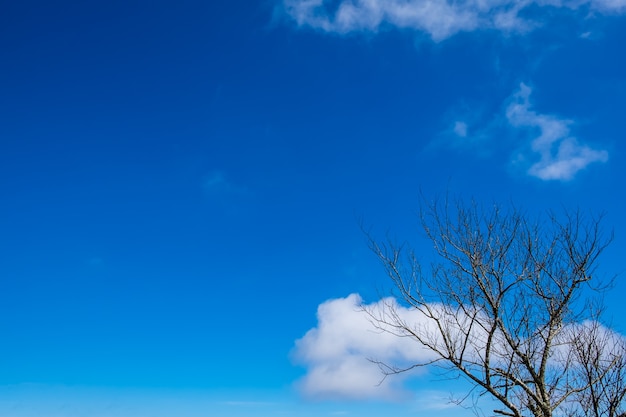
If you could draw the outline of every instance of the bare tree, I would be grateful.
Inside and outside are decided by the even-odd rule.
[[[414,252],[389,243],[381,244],[370,238],[372,248],[383,263],[395,287],[394,292],[401,304],[389,301],[382,310],[368,310],[373,322],[378,328],[416,341],[418,346],[431,352],[433,360],[401,366],[385,363],[379,364],[387,375],[403,372],[416,367],[434,365],[464,377],[472,383],[480,395],[488,394],[501,404],[494,414],[513,417],[537,416],[618,417],[622,412],[622,404],[626,391],[626,347],[623,338],[600,323],[601,310],[588,294],[596,294],[604,289],[593,275],[598,257],[611,241],[613,236],[605,236],[601,230],[602,217],[588,218],[577,212],[569,212],[560,218],[552,214],[534,219],[514,208],[504,210],[497,206],[486,211],[475,204],[455,203],[452,208],[446,202],[426,204],[421,212],[422,227],[433,246],[437,261],[425,268]],[[422,318],[416,322],[410,321],[400,311],[401,306],[413,309]]]

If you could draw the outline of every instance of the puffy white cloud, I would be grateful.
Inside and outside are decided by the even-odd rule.
[[[443,343],[433,320],[416,310],[402,307],[392,298],[386,298],[374,303],[364,305],[358,294],[352,294],[345,298],[331,299],[321,304],[317,311],[318,324],[297,341],[294,353],[295,359],[307,368],[307,373],[297,384],[304,395],[318,399],[373,399],[394,400],[405,398],[410,394],[403,386],[409,376],[424,377],[418,372],[396,374],[384,379],[383,374],[374,360],[393,365],[405,366],[418,363],[426,363],[436,358],[432,351],[423,347],[404,330],[395,331],[389,326],[382,332],[380,321],[375,326],[371,318],[377,317],[387,322],[399,321],[409,328],[426,337],[429,342],[443,351],[448,347]],[[553,350],[549,367],[561,367],[563,358],[571,358],[571,341],[584,344],[596,340],[595,350],[603,357],[613,358],[615,354],[622,354],[626,342],[623,336],[595,321],[586,321],[564,327],[558,336],[557,348]],[[449,342],[456,346],[458,352],[463,351],[466,360],[474,360],[480,364],[487,341],[489,327],[470,326],[469,310],[442,309],[440,304],[428,304],[428,311],[440,320]],[[494,365],[500,362],[505,368],[512,354],[510,346],[497,331],[491,343],[491,360]],[[426,387],[415,398],[422,409],[442,409],[450,403],[430,387]],[[471,327],[470,345],[466,345],[465,334]]]
[[[445,347],[434,320],[416,309],[410,309],[399,305],[394,298],[385,298],[371,304],[363,304],[359,294],[352,294],[345,298],[331,299],[321,304],[317,310],[318,325],[296,341],[294,354],[295,360],[307,368],[306,374],[298,383],[299,390],[306,396],[318,399],[372,399],[395,400],[407,398],[413,394],[404,388],[407,378],[423,375],[428,368],[415,368],[409,372],[395,374],[385,378],[383,372],[377,363],[383,363],[390,366],[407,367],[434,361],[438,357],[433,351],[422,346],[408,332],[385,323],[403,322],[407,327],[427,335],[428,340],[443,351]],[[440,304],[429,304],[429,313],[439,318],[440,324],[445,327],[451,342],[462,344],[464,332],[469,328],[469,317],[460,312],[441,308]],[[466,349],[466,356],[481,355],[487,339],[485,333],[478,329],[472,332],[472,345]],[[427,396],[420,395],[422,401],[421,408],[442,408],[442,397],[433,398],[433,404],[428,404]]]
[[[626,0],[464,0],[460,1],[438,0],[342,0],[338,2],[330,0],[283,0],[283,6],[288,15],[302,26],[309,26],[326,31],[344,34],[357,31],[376,31],[384,25],[415,30],[426,33],[436,41],[441,41],[459,32],[483,29],[494,29],[504,31],[527,31],[537,24],[519,15],[520,11],[531,5],[556,8],[576,8],[585,6],[602,13],[622,13],[626,11]]]
[[[400,338],[387,332],[383,332],[375,327],[362,308],[367,308],[373,311],[384,311],[386,303],[395,302],[389,298],[363,307],[360,295],[352,294],[345,298],[329,300],[319,306],[317,314],[318,325],[306,333],[304,337],[296,341],[294,354],[296,361],[306,366],[307,372],[303,379],[299,381],[299,387],[305,395],[315,398],[327,398],[360,399],[364,398],[397,399],[407,394],[400,386],[408,374],[398,375],[383,380],[383,374],[374,360],[390,363],[401,363],[427,360],[432,358],[432,354],[408,338]],[[398,306],[397,311],[408,320],[420,322],[417,312]]]
[[[562,119],[552,115],[541,114],[532,110],[529,98],[532,91],[530,87],[522,83],[518,92],[514,94],[511,102],[506,109],[506,116],[509,123],[514,127],[531,129],[538,134],[532,139],[531,146],[532,151],[539,156],[539,161],[532,164],[527,173],[543,180],[570,180],[578,172],[594,162],[607,162],[609,153],[605,150],[596,150],[579,143],[577,139],[570,135],[570,126],[573,122],[567,119]]]

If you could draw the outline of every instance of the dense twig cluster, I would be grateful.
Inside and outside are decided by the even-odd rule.
[[[533,220],[515,208],[484,210],[475,204],[450,206],[446,202],[427,205],[421,212],[422,225],[440,262],[433,263],[427,276],[415,253],[389,243],[381,244],[371,239],[371,246],[383,263],[402,303],[416,310],[423,318],[417,323],[409,322],[398,314],[398,304],[390,302],[383,310],[368,310],[374,324],[381,329],[403,337],[410,337],[434,354],[434,360],[402,366],[380,363],[385,374],[399,373],[418,366],[437,365],[463,375],[484,393],[489,394],[502,405],[495,414],[513,417],[550,417],[560,415],[575,417],[619,417],[626,390],[626,345],[623,338],[602,325],[600,321],[601,308],[583,296],[603,289],[593,277],[598,257],[613,239],[602,234],[601,217],[588,219],[578,212],[568,213],[561,219],[554,215]]]

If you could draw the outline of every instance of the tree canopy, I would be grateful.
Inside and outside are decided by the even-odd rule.
[[[382,330],[413,339],[419,347],[431,351],[433,360],[403,365],[379,363],[386,375],[403,372],[414,368],[433,365],[462,376],[475,386],[474,394],[492,396],[501,406],[493,411],[496,415],[516,417],[537,416],[620,417],[625,394],[626,344],[624,338],[603,324],[600,297],[593,297],[610,287],[595,275],[599,256],[613,239],[602,231],[602,216],[585,216],[579,211],[566,211],[561,217],[555,214],[533,217],[514,207],[506,208],[495,206],[485,209],[474,203],[451,203],[447,201],[424,204],[420,213],[421,225],[433,248],[437,261],[427,266],[411,249],[370,239],[371,246],[384,265],[400,303],[389,301],[382,310],[367,310],[375,325]],[[422,316],[420,322],[410,322],[398,313],[400,305],[409,306]],[[459,403],[469,400],[469,395]]]

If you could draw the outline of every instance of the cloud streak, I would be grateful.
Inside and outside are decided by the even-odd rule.
[[[435,41],[441,41],[461,32],[490,29],[506,32],[526,32],[540,24],[522,16],[521,12],[531,6],[547,9],[576,9],[585,7],[598,13],[611,14],[621,14],[626,12],[626,0],[523,0],[519,1],[507,0],[465,0],[459,1],[437,0],[343,0],[339,2],[328,0],[283,0],[283,7],[288,16],[300,26],[309,26],[323,31],[344,34],[363,31],[377,32],[383,25],[426,33]]]
[[[609,153],[605,150],[596,150],[582,144],[575,138],[570,135],[570,126],[573,121],[535,112],[532,108],[529,99],[532,90],[526,85],[522,83],[518,92],[514,94],[511,102],[506,109],[506,117],[511,126],[522,129],[527,129],[533,132],[534,136],[530,143],[530,147],[533,153],[539,156],[539,161],[532,164],[528,170],[528,174],[543,180],[560,180],[565,181],[570,180],[580,171],[595,162],[607,162]]]
[[[513,154],[511,164],[517,169],[523,169],[527,175],[546,181],[570,181],[581,171],[595,163],[606,163],[610,157],[608,151],[591,147],[572,135],[571,129],[575,124],[574,120],[536,111],[531,100],[532,89],[522,82],[518,87],[501,106],[501,111],[487,119],[478,111],[455,114],[454,121],[436,138],[435,145],[443,143],[450,148],[463,152],[471,152],[481,156],[490,157],[499,154],[498,149],[504,151],[509,155]],[[501,140],[501,138],[510,138],[510,140]]]
[[[247,188],[231,181],[225,173],[221,171],[213,171],[204,177],[202,185],[205,193],[213,198],[222,199],[228,198],[249,196],[252,192]]]

